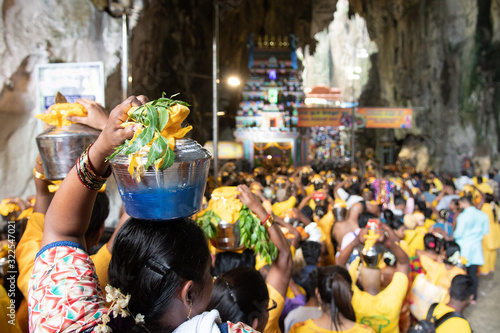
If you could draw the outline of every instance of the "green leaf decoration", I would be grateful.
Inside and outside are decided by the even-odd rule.
[[[219,216],[212,211],[214,210],[209,210],[206,212],[201,216],[200,216],[196,219],[196,223],[204,230],[205,234],[208,239],[213,239],[217,238],[218,232],[217,226],[220,221],[221,220]]]
[[[277,249],[274,244],[270,241],[269,236],[264,226],[261,225],[261,221],[253,215],[247,206],[245,204],[240,211],[239,219],[240,233],[240,244],[244,245],[248,248],[253,249],[255,253],[263,257],[269,265],[277,258]]]
[[[168,143],[168,142],[164,137],[160,136],[153,143],[148,154],[146,165],[145,164],[146,170],[151,165],[156,162],[163,153]]]
[[[106,162],[111,159],[115,157],[117,155],[127,146],[128,146],[129,140],[126,140],[122,145],[118,146],[113,154],[105,158],[105,160]]]
[[[173,151],[167,143],[167,150],[166,148],[165,158],[161,168],[163,170],[169,167],[173,164],[175,159],[175,155]]]
[[[130,140],[126,140],[124,144],[120,145],[111,155],[106,158],[106,162],[120,153],[127,155],[135,153],[143,147],[148,145],[154,138],[156,133],[156,138],[152,144],[147,157],[146,168],[163,160],[159,168],[163,170],[171,166],[175,160],[175,154],[168,144],[168,140],[161,136],[161,132],[168,123],[170,116],[170,112],[175,104],[179,104],[188,107],[190,106],[187,102],[172,99],[179,94],[172,95],[169,99],[165,97],[164,91],[161,98],[149,102],[133,110],[128,117],[127,121],[132,121],[136,123],[142,124],[144,129],[130,145]]]
[[[276,247],[273,242],[270,241],[268,233],[262,225],[260,220],[253,215],[246,205],[243,205],[239,216],[240,238],[240,244],[245,246],[264,258],[269,265],[277,258],[278,252]],[[211,210],[209,210],[196,219],[197,224],[203,229],[208,239],[213,239],[217,238],[217,226],[220,221],[220,217]]]
[[[168,109],[162,106],[158,107],[157,108],[158,112],[158,116],[159,120],[158,123],[157,130],[161,132],[167,124],[169,119],[169,115]]]

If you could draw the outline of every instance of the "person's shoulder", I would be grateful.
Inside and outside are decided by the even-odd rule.
[[[296,323],[290,328],[289,332],[295,332],[299,333],[302,332],[306,332],[305,328],[306,329],[312,322],[312,318],[308,320],[303,322]]]
[[[452,317],[443,322],[440,326],[436,328],[436,333],[446,333],[450,332],[457,333],[471,333],[471,330],[469,322],[464,318],[460,317]]]
[[[386,290],[403,289],[407,290],[406,289],[408,286],[408,276],[405,274],[401,272],[395,272],[392,280],[386,289]]]

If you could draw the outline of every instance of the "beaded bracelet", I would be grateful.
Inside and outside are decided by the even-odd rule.
[[[82,184],[86,187],[91,190],[98,191],[103,185],[111,173],[111,169],[109,166],[104,176],[98,176],[95,172],[90,160],[88,153],[90,148],[94,144],[91,144],[82,154],[78,159],[76,163],[76,171],[79,178]]]

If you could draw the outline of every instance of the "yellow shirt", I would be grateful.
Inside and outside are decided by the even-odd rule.
[[[449,302],[449,296],[448,291],[451,285],[451,282],[456,275],[467,275],[466,271],[461,268],[454,266],[451,270],[446,269],[445,264],[437,262],[425,255],[420,255],[420,261],[422,266],[426,273],[428,279],[434,284],[441,287],[446,291],[446,295],[442,301],[446,303]]]
[[[28,298],[28,285],[34,265],[34,259],[39,250],[43,234],[44,214],[34,212],[29,220],[24,233],[16,249],[16,258],[18,262],[19,272],[19,276],[17,282],[18,287],[23,294],[25,298]],[[103,291],[105,286],[108,284],[108,267],[111,255],[105,244],[96,254],[91,256],[92,261],[94,262],[97,275]]]
[[[447,320],[443,323],[436,329],[436,333],[447,333],[451,332],[456,333],[471,333],[470,325],[468,323],[465,319],[459,317],[455,317]],[[439,303],[434,310],[433,315],[438,319],[447,313],[455,311],[454,309],[448,306],[443,303]]]
[[[277,202],[272,205],[272,209],[273,213],[277,216],[281,216],[284,211],[288,209],[294,208],[296,204],[296,198],[292,195],[289,199],[282,202]]]
[[[11,302],[11,297],[10,299],[4,287],[0,283],[0,332],[5,333],[20,333],[22,332],[17,322],[16,317],[15,308],[16,304]]]
[[[312,319],[310,319],[304,322],[294,324],[289,331],[289,333],[335,333],[339,332],[348,333],[374,333],[373,329],[367,326],[356,323],[351,329],[341,331],[331,330],[325,329],[318,326],[314,323]]]
[[[492,207],[490,203],[486,203],[482,205],[481,211],[487,214],[489,219],[489,233],[483,237],[483,247],[489,250],[494,250],[500,247],[500,225],[495,218],[493,212]],[[497,213],[497,218],[500,213],[496,204],[495,206]]]
[[[275,309],[269,311],[269,318],[263,333],[281,333],[279,326],[279,319],[284,308],[285,300],[283,296],[275,289],[270,285],[266,283],[268,289],[270,301],[269,302],[269,307],[273,306],[273,300],[276,302],[277,306]]]
[[[333,212],[330,209],[319,221],[317,224],[325,238],[325,243],[328,253],[325,259],[324,266],[335,265],[335,250],[332,241],[332,231],[334,220]]]
[[[440,192],[443,190],[443,186],[442,183],[438,178],[434,178],[433,182],[437,191]]]
[[[428,230],[428,229],[436,223],[434,220],[430,219],[426,219],[425,222],[424,227],[426,230],[427,232]]]
[[[415,254],[417,249],[424,250],[424,236],[426,235],[416,230],[413,230],[409,229],[405,231],[405,235],[404,240],[407,243],[408,247],[408,256],[412,258]]]
[[[356,315],[356,319],[359,323],[370,326],[377,333],[399,333],[399,320],[401,307],[407,291],[408,285],[408,277],[404,274],[396,271],[390,284],[375,296],[361,290],[355,285],[356,280],[353,280],[353,291],[352,304]]]

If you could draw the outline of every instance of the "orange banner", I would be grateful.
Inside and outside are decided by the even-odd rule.
[[[411,128],[412,124],[412,108],[357,108],[356,115],[357,128]],[[298,127],[329,126],[339,127],[340,126],[351,127],[352,108],[298,108]]]

